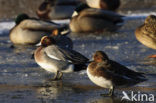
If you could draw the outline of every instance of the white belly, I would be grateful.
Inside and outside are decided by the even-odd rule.
[[[100,0],[86,0],[87,3],[90,7],[95,8],[100,8]]]
[[[87,68],[87,73],[90,80],[97,85],[104,88],[111,88],[113,86],[112,81],[108,80],[103,77],[99,77],[91,75],[88,70]]]
[[[74,65],[73,64],[69,65],[65,68],[63,70],[56,65],[52,65],[47,63],[38,63],[41,67],[47,71],[51,72],[55,72],[60,71],[64,73],[69,73],[74,71]]]
[[[58,70],[57,66],[48,64],[49,63],[38,63],[41,67],[47,71],[52,72],[57,72]]]

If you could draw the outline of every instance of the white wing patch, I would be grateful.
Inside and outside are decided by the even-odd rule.
[[[53,59],[58,60],[62,60],[53,55],[47,54],[47,56]]]

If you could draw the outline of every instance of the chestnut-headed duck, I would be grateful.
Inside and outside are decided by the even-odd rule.
[[[58,80],[62,78],[63,73],[67,73],[77,71],[79,71],[86,68],[87,67],[85,63],[89,62],[88,61],[88,58],[87,58],[81,54],[73,50],[65,48],[62,48],[56,45],[56,41],[51,37],[45,36],[41,38],[41,45],[40,47],[36,49],[34,56],[36,63],[42,67],[44,69],[50,72],[54,72],[55,74],[53,80]]]
[[[87,74],[90,80],[97,85],[104,88],[108,88],[109,89],[109,93],[107,94],[100,94],[103,96],[112,96],[114,91],[114,88],[120,86],[131,86],[137,84],[137,83],[145,81],[146,79],[143,73],[138,72],[131,70],[124,66],[114,61],[109,59],[107,55],[102,51],[96,51],[94,55],[93,56],[93,62],[91,62],[88,66],[87,70]]]

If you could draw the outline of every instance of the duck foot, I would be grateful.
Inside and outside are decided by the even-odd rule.
[[[99,94],[102,96],[106,97],[110,97],[114,96],[114,87],[112,87],[109,89],[109,93],[107,94]]]
[[[63,73],[58,71],[57,72],[54,77],[54,78],[48,80],[51,81],[57,81],[62,79]]]
[[[114,95],[108,94],[100,94],[100,96],[107,97],[112,97]]]

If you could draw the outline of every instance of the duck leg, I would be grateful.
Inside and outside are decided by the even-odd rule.
[[[60,80],[62,78],[63,74],[62,72],[57,71],[53,79],[51,80]]]
[[[59,80],[62,78],[63,74],[62,72],[59,72],[59,74],[57,78]]]
[[[113,87],[109,89],[109,93],[107,94],[101,94],[101,96],[110,96],[108,97],[113,96],[114,92],[114,87]]]

